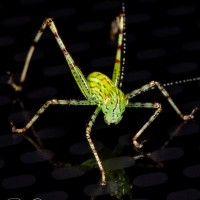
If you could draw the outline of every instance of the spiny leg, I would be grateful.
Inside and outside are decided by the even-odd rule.
[[[106,185],[106,174],[101,161],[99,157],[93,142],[90,135],[92,127],[100,110],[101,110],[101,107],[97,107],[90,119],[86,127],[86,137],[87,139],[93,154],[97,162],[99,169],[101,173],[101,180],[100,184],[102,185]]]
[[[22,128],[16,128],[12,123],[12,132],[19,133],[17,134],[22,134],[32,127],[32,126],[42,113],[44,113],[47,108],[51,105],[69,105],[67,106],[74,105],[76,106],[81,105],[97,105],[86,100],[63,100],[51,99],[53,100],[48,100],[38,111],[26,125]],[[97,107],[97,108],[94,113],[91,117],[89,122],[86,127],[86,137],[91,149],[94,156],[96,160],[98,165],[101,172],[101,185],[105,185],[106,184],[105,175],[105,171],[103,167],[100,159],[97,152],[93,142],[90,136],[91,130],[96,118],[98,114],[101,109],[101,107]]]
[[[149,89],[153,89],[158,88],[162,94],[166,97],[168,102],[169,102],[176,112],[184,121],[188,121],[194,118],[194,114],[198,109],[199,108],[194,108],[189,115],[186,115],[182,114],[182,113],[176,105],[172,99],[169,94],[166,90],[160,83],[155,81],[151,81],[150,83],[145,85],[140,88],[135,90],[130,93],[129,93],[126,95],[128,99],[130,99],[142,93],[151,90]]]
[[[60,36],[59,35],[56,27],[55,24],[51,18],[46,18],[44,22],[45,23],[48,25],[54,36],[68,64],[72,74],[74,77],[74,78],[82,93],[85,97],[87,99],[89,98],[91,94],[90,93],[90,89],[88,85],[87,81],[85,77],[80,69],[73,59],[70,54],[67,50]]]
[[[34,146],[37,151],[38,152],[46,159],[55,167],[56,167],[60,166],[59,167],[64,165],[65,163],[58,161],[54,160],[49,152],[47,151],[46,150],[43,143],[41,139],[38,135],[38,134],[35,130],[34,126],[31,126],[31,130],[33,135],[32,136],[24,134],[23,135],[24,138]],[[18,102],[20,106],[23,111],[25,110],[24,104],[21,100],[17,99],[17,103]],[[29,121],[30,119],[29,113],[25,112],[23,113],[26,120]]]
[[[149,103],[133,102],[129,102],[129,105],[128,103],[127,107],[132,108],[152,108],[157,110],[154,113],[149,119],[142,127],[134,136],[132,139],[133,143],[133,145],[137,148],[135,149],[140,149],[142,146],[142,144],[139,144],[137,141],[138,138],[144,131],[156,118],[160,113],[162,109],[161,106],[161,104],[157,103]]]
[[[123,77],[124,75],[125,57],[124,57],[126,49],[126,45],[125,40],[126,40],[125,35],[126,37],[125,26],[126,28],[125,20],[126,22],[125,15],[125,7],[123,3],[122,6],[122,13],[118,16],[116,18],[112,23],[111,26],[111,39],[114,39],[116,34],[118,34],[118,41],[116,54],[115,61],[112,78],[113,83],[121,89]],[[122,56],[123,54],[123,58]]]
[[[8,84],[12,86],[10,87],[13,87],[15,91],[21,91],[23,87],[23,84],[25,80],[29,66],[31,59],[35,50],[35,45],[37,44],[41,37],[43,33],[43,30],[46,28],[47,24],[45,23],[43,23],[41,27],[37,33],[30,48],[29,49],[27,55],[25,59],[25,61],[22,72],[20,77],[19,84],[16,84],[13,79],[13,77],[11,73],[8,74],[9,76]]]
[[[42,142],[39,137],[38,137],[35,129],[34,126],[32,126],[30,127],[33,134],[37,141],[38,145],[40,145],[42,147],[43,146]],[[24,112],[24,118],[25,116],[26,121],[29,121],[31,117],[30,116],[27,112]],[[21,109],[22,107],[23,112],[25,109],[23,101],[22,101],[19,99],[18,99]],[[27,138],[24,134],[24,136],[28,141],[28,136]]]
[[[12,127],[12,132],[13,132],[17,133],[22,134],[28,130],[35,122],[40,116],[43,112],[44,113],[47,108],[51,105],[70,105],[68,106],[73,105],[77,106],[80,105],[95,105],[90,102],[86,100],[61,100],[54,99],[46,101],[46,103],[42,105],[42,106],[32,118],[23,128],[17,128],[12,124],[11,123]]]
[[[47,26],[48,25],[56,40],[68,64],[72,74],[74,76],[75,80],[84,96],[87,98],[90,97],[90,90],[88,86],[87,81],[80,69],[76,64],[67,50],[61,38],[58,33],[57,29],[52,19],[50,18],[46,18],[42,24],[41,28],[40,28],[35,37],[32,45],[29,50],[26,58],[24,67],[21,75],[20,82],[20,86],[18,87],[16,86],[18,85],[13,82],[12,76],[10,76],[8,83],[9,84],[16,90],[21,90],[22,88],[22,84],[24,81],[26,77],[27,72],[30,62],[32,56],[35,49],[36,42],[37,43],[38,43],[43,33]]]

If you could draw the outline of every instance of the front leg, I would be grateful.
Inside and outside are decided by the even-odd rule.
[[[101,109],[101,107],[97,107],[90,119],[86,127],[86,138],[88,142],[94,156],[98,165],[99,169],[101,173],[101,180],[100,184],[102,185],[106,185],[106,174],[101,161],[99,157],[96,149],[90,135],[91,134],[91,130],[94,123],[98,114]]]
[[[167,101],[169,102],[176,112],[183,120],[187,122],[188,121],[194,118],[194,114],[198,109],[199,108],[194,108],[189,115],[185,115],[181,112],[172,99],[169,94],[166,90],[160,83],[155,81],[151,81],[151,82],[145,85],[140,88],[135,90],[128,94],[127,93],[127,98],[130,99],[140,94],[141,93],[148,91],[151,89],[153,89],[158,88],[162,94],[166,97]]]

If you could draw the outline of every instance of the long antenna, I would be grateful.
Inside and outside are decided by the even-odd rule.
[[[126,50],[126,17],[125,4],[126,3],[122,2],[122,12],[124,16],[123,32],[123,36],[122,51],[122,56],[121,71],[121,78],[119,86],[120,88],[122,87],[122,83],[124,75],[125,60]]]
[[[182,84],[190,82],[200,81],[200,77],[194,77],[192,78],[184,79],[170,82],[162,84],[165,88],[166,87],[176,85]]]

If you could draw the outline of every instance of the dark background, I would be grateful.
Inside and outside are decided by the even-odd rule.
[[[114,63],[116,48],[116,43],[109,40],[110,23],[121,12],[121,2],[114,0],[101,1],[96,0],[92,3],[85,1],[56,1],[52,2],[46,0],[14,1],[1,1],[0,6],[0,89],[0,199],[18,198],[24,200],[39,198],[43,200],[88,199],[104,199],[165,200],[200,200],[200,156],[199,113],[196,113],[194,120],[185,125],[158,90],[153,90],[139,96],[135,101],[148,102],[162,102],[163,111],[138,140],[146,140],[143,150],[145,157],[137,158],[140,154],[133,149],[131,138],[154,112],[150,109],[127,109],[121,122],[116,126],[108,126],[104,123],[102,112],[98,117],[91,134],[100,156],[110,170],[108,174],[109,185],[103,189],[98,186],[100,175],[88,146],[85,136],[85,126],[95,107],[84,107],[52,106],[44,113],[24,137],[15,135],[11,132],[10,121],[18,127],[23,126],[45,101],[52,98],[65,99],[84,99],[77,86],[58,46],[48,28],[36,48],[24,86],[24,90],[20,93],[15,92],[6,84],[8,77],[6,71],[12,72],[15,80],[18,81],[24,62],[26,54],[36,33],[45,17],[52,17],[65,44],[74,59],[86,76],[92,71],[100,71],[111,77]],[[127,19],[126,29],[127,35],[126,62],[125,73],[122,90],[127,93],[153,80],[165,83],[199,76],[200,68],[200,6],[198,0],[162,0],[134,0],[125,2]],[[200,107],[199,81],[170,86],[166,88],[183,113],[189,114],[194,107]],[[113,190],[118,193],[112,197]]]

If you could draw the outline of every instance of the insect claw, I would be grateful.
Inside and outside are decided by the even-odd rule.
[[[21,133],[23,132],[18,130],[24,130],[22,129],[17,129],[15,125],[11,122],[10,121],[11,131],[14,133]]]
[[[195,107],[189,115],[187,115],[183,116],[183,120],[186,122],[190,120],[194,119],[194,113],[200,109],[197,107]]]
[[[137,150],[142,148],[143,147],[143,143],[138,143],[137,141],[133,141],[133,144],[134,146]]]
[[[13,74],[10,72],[8,71],[6,72],[8,76],[8,82],[7,80],[8,85],[9,85],[16,91],[21,91],[22,89],[22,85],[21,84],[17,85],[14,81],[13,78]]]

